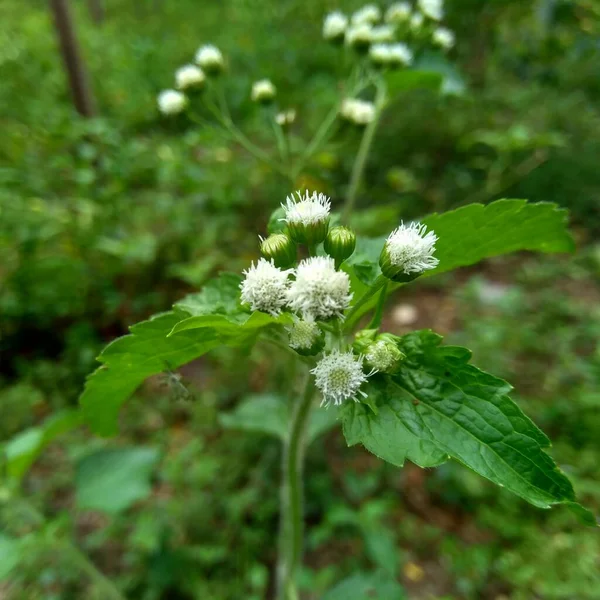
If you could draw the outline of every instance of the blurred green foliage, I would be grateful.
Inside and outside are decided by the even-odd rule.
[[[159,117],[154,98],[201,43],[212,42],[223,48],[231,67],[226,86],[234,118],[265,146],[272,144],[259,114],[247,99],[252,81],[267,75],[277,84],[282,105],[298,108],[297,135],[313,132],[335,98],[336,51],[320,41],[321,18],[328,9],[353,10],[359,3],[229,0],[225,2],[105,0],[105,21],[95,25],[84,1],[72,2],[79,36],[101,115],[87,122],[75,115],[45,0],[6,0],[0,7],[0,353],[0,440],[34,440],[49,416],[73,404],[101,346],[147,314],[165,309],[222,267],[237,271],[258,253],[253,231],[264,230],[271,210],[289,193],[288,184],[209,130]],[[277,522],[279,459],[277,442],[262,434],[225,430],[217,413],[233,411],[250,392],[260,394],[269,353],[264,349],[243,366],[230,349],[178,373],[154,378],[125,412],[121,437],[107,444],[77,430],[43,454],[20,491],[1,486],[0,575],[22,560],[0,592],[12,600],[103,598],[55,547],[68,541],[78,544],[132,599],[262,599],[271,590]],[[570,209],[583,245],[600,233],[600,110],[600,10],[594,0],[447,0],[448,23],[457,33],[456,57],[466,93],[441,96],[425,90],[401,96],[380,128],[360,198],[362,231],[375,236],[388,232],[397,220],[504,196],[554,201]],[[451,463],[431,472],[390,468],[331,434],[315,441],[308,454],[308,563],[302,575],[305,598],[318,598],[343,576],[361,570],[384,586],[397,574],[411,598],[584,600],[598,597],[598,533],[580,527],[567,512],[540,513]],[[573,261],[518,259],[493,262],[466,283],[462,276],[424,284],[408,299],[421,312],[419,326],[447,327],[450,339],[473,349],[477,364],[515,383],[517,399],[555,442],[553,456],[572,478],[584,503],[600,509],[598,386],[600,382],[600,250],[592,244]],[[107,509],[85,500],[85,464],[124,453],[134,464],[141,451],[139,480]],[[320,188],[336,200],[342,195],[357,140],[351,137],[325,148],[297,183]]]

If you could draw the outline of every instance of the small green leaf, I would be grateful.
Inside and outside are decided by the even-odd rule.
[[[220,416],[220,421],[223,427],[230,429],[235,429],[266,434],[284,440],[288,434],[290,419],[290,401],[276,394],[259,394],[249,396],[238,405],[235,410]],[[313,410],[310,416],[307,436],[308,444],[333,427],[337,420],[336,410]]]
[[[18,540],[0,534],[0,581],[6,579],[22,559],[22,555],[21,546]]]
[[[88,377],[80,402],[84,417],[94,433],[105,436],[114,435],[117,431],[117,420],[120,407],[145,379],[152,375],[168,370],[174,369],[204,354],[227,341],[227,338],[214,329],[203,329],[201,333],[195,332],[184,332],[176,336],[167,337],[177,323],[182,320],[182,314],[173,312],[154,316],[149,320],[133,326],[129,335],[117,339],[107,346],[97,359],[104,364]]]
[[[239,288],[242,278],[239,274],[231,273],[222,273],[215,279],[207,283],[200,292],[189,295],[175,305],[175,309],[180,309],[188,313],[192,316],[215,315],[230,315],[238,313],[241,308],[239,303],[240,293]]]
[[[407,69],[391,71],[386,73],[385,77],[389,94],[392,98],[400,93],[416,89],[430,89],[435,91],[441,88],[444,79],[441,73],[434,70],[435,69],[422,68],[416,69]]]
[[[428,52],[421,56],[415,61],[414,68],[431,75],[435,74],[439,77],[441,85],[441,93],[451,95],[461,95],[465,92],[466,86],[462,76],[454,64],[448,61],[445,56],[439,53]]]
[[[373,379],[370,385],[364,389],[371,401],[377,405],[377,414],[369,407],[362,403],[347,403],[341,410],[344,435],[349,446],[360,443],[371,452],[380,458],[401,468],[407,459],[422,467],[434,467],[446,461],[448,456],[433,443],[414,435],[399,418],[399,406],[405,402],[410,402],[410,398],[392,386]]]
[[[431,331],[417,331],[402,337],[399,346],[406,356],[397,373],[390,379],[395,386],[409,394],[410,398],[394,403],[396,414],[416,437],[434,444],[441,450],[486,478],[516,494],[538,507],[549,508],[554,504],[575,502],[575,496],[570,482],[544,450],[550,445],[548,439],[508,396],[512,388],[507,382],[486,373],[469,364],[471,352],[464,348],[440,345],[442,338]]]
[[[405,600],[406,596],[399,583],[384,572],[379,572],[375,573],[357,573],[344,580],[326,593],[321,600]]]
[[[81,424],[81,414],[75,410],[64,410],[56,413],[45,421],[42,425],[25,430],[3,445],[2,449],[6,463],[6,472],[9,478],[18,481],[22,479],[46,446],[59,436],[75,428]]]
[[[77,505],[81,509],[97,510],[112,514],[125,510],[136,502],[145,498],[151,493],[150,478],[159,457],[158,451],[153,448],[125,448],[101,450],[88,455],[77,464],[75,480]]]

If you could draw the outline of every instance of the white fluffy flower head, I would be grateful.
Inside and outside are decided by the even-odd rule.
[[[324,320],[334,317],[342,317],[344,312],[348,307],[352,298],[350,291],[350,281],[348,275],[342,271],[336,271],[334,258],[319,256],[309,258],[301,261],[296,270],[296,279],[292,283],[287,294],[289,308],[298,313],[306,320]]]
[[[407,2],[399,2],[390,6],[386,12],[385,17],[385,21],[388,23],[401,23],[407,21],[410,17],[412,10],[411,5]]]
[[[182,112],[187,107],[187,98],[182,92],[174,90],[164,90],[157,96],[157,102],[160,112],[166,115],[174,115]]]
[[[372,24],[378,22],[381,18],[381,12],[378,6],[374,4],[367,4],[353,14],[351,20],[353,25],[368,23]]]
[[[292,196],[286,197],[286,203],[281,205],[285,212],[285,217],[283,220],[290,225],[294,225],[313,226],[324,222],[329,219],[331,207],[331,203],[328,197],[321,193],[313,192],[311,195],[306,189],[304,197],[300,191],[296,191],[297,199]]]
[[[192,87],[199,87],[205,82],[205,74],[200,68],[191,64],[180,67],[175,73],[176,88],[183,90]]]
[[[224,62],[223,56],[220,50],[215,46],[210,44],[201,46],[196,53],[195,60],[201,67],[211,72],[222,69]]]
[[[263,79],[255,82],[252,86],[251,95],[251,99],[256,102],[262,102],[266,101],[271,100],[275,97],[276,93],[276,89],[273,83],[268,79]]]
[[[321,391],[323,398],[321,405],[327,407],[333,402],[334,405],[340,405],[346,400],[358,401],[357,395],[368,396],[360,388],[362,384],[366,382],[368,377],[363,370],[363,356],[356,356],[350,352],[346,353],[335,351],[323,357],[311,372],[315,375],[315,381],[317,388]]]
[[[418,6],[421,11],[428,17],[434,20],[439,21],[443,18],[444,13],[443,8],[443,0],[418,0]]]
[[[375,117],[375,107],[373,103],[357,99],[348,98],[343,101],[340,111],[341,116],[354,124],[364,126],[373,121]]]
[[[371,33],[371,41],[375,43],[384,42],[390,42],[394,40],[395,33],[395,29],[390,25],[380,25],[372,28]]]
[[[323,37],[327,40],[333,40],[341,38],[344,34],[348,26],[348,19],[346,15],[339,11],[335,11],[327,15],[324,21],[323,28]]]
[[[454,46],[455,42],[455,35],[450,29],[443,27],[439,27],[434,30],[432,37],[434,43],[439,46],[446,50],[450,49]]]
[[[389,44],[381,43],[376,43],[371,46],[369,50],[369,58],[375,63],[380,65],[384,65],[390,63],[391,59],[390,46]]]
[[[389,46],[390,62],[397,65],[410,65],[413,61],[413,53],[407,45],[403,43],[397,43]]]
[[[297,320],[287,329],[289,336],[289,344],[291,348],[301,350],[309,350],[317,338],[322,334],[316,322],[309,320]]]
[[[352,25],[346,30],[345,41],[347,45],[352,46],[361,47],[368,46],[372,40],[373,27],[368,23],[360,23],[358,24]]]
[[[251,309],[268,313],[274,316],[279,315],[286,302],[287,294],[290,283],[288,277],[290,270],[282,270],[276,267],[272,261],[261,258],[256,265],[252,263],[251,267],[244,272],[246,277],[240,285],[242,303],[250,305]]]
[[[393,231],[387,239],[385,246],[391,263],[402,270],[405,274],[418,273],[435,268],[439,262],[433,255],[438,238],[433,231],[427,232],[426,225],[413,222],[408,225],[401,224],[397,229]]]

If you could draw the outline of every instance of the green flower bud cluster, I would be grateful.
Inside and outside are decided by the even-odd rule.
[[[406,355],[399,350],[396,336],[384,333],[379,335],[375,329],[367,329],[357,333],[353,347],[356,352],[364,356],[365,364],[369,367],[379,372],[389,374],[394,373]]]

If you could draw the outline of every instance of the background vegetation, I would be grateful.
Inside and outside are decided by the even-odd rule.
[[[190,60],[198,45],[212,41],[224,51],[232,67],[225,83],[235,119],[266,145],[272,143],[259,111],[248,100],[251,82],[267,75],[277,84],[281,105],[297,107],[296,134],[312,132],[335,97],[336,52],[321,41],[321,19],[328,10],[358,8],[357,2],[229,0],[225,2],[106,0],[103,22],[95,23],[84,1],[72,2],[79,37],[97,101],[99,117],[85,120],[73,110],[47,4],[42,0],[6,0],[0,7],[0,352],[0,440],[21,442],[56,412],[74,405],[101,346],[145,316],[163,309],[221,269],[240,270],[258,253],[253,231],[263,229],[271,209],[289,193],[288,184],[209,130],[160,117],[155,107],[156,92],[171,85],[174,68]],[[474,350],[476,364],[512,381],[518,401],[555,442],[552,455],[574,480],[579,497],[592,509],[600,510],[599,419],[600,343],[600,172],[596,166],[600,150],[600,9],[594,0],[447,0],[448,23],[457,33],[456,59],[461,69],[450,81],[459,94],[409,93],[384,117],[361,197],[361,231],[380,235],[403,219],[505,196],[554,201],[570,209],[579,248],[576,257],[516,258],[488,262],[484,267],[419,285],[399,298],[386,323],[393,332],[430,326]],[[100,584],[86,577],[64,548],[79,547],[132,599],[266,598],[271,588],[277,523],[278,445],[265,435],[235,432],[234,407],[249,394],[261,394],[269,357],[265,349],[244,365],[229,350],[149,382],[123,411],[120,437],[106,441],[78,429],[47,448],[18,489],[0,485],[0,575],[9,574],[0,594],[12,600],[104,598]],[[386,466],[332,432],[315,442],[309,454],[307,565],[303,577],[306,598],[317,598],[345,574],[375,567],[398,575],[409,598],[581,600],[598,598],[600,541],[596,532],[580,526],[567,511],[540,512],[452,463],[431,471]],[[325,191],[336,201],[342,195],[357,140],[350,139],[321,153],[296,184]],[[18,554],[20,567],[9,571]]]

